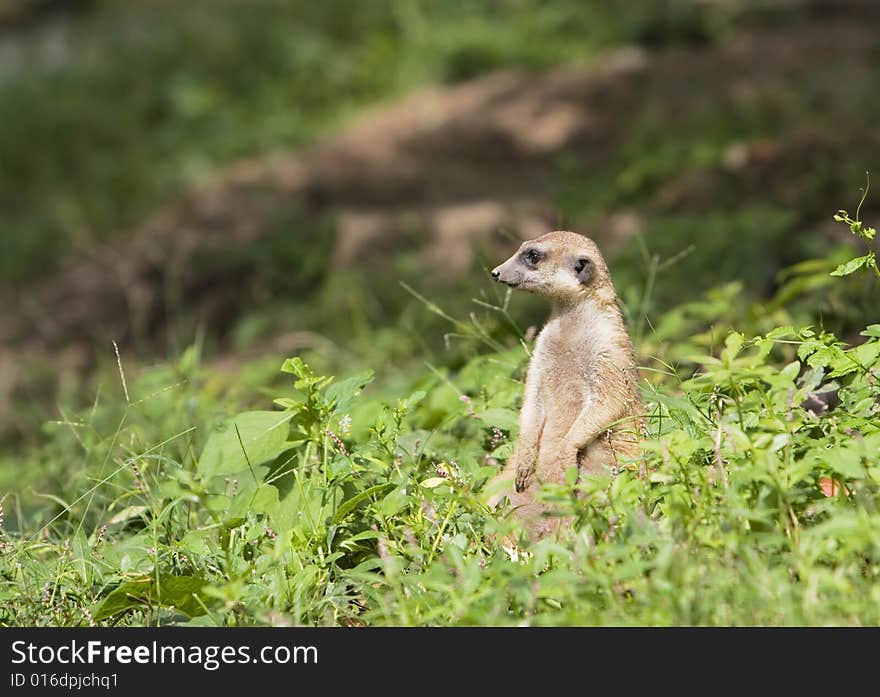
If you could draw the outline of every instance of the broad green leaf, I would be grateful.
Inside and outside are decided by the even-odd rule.
[[[216,533],[212,530],[191,530],[184,535],[181,541],[181,546],[188,551],[188,553],[204,555],[209,554],[211,551],[208,540],[216,537]]]
[[[486,422],[486,424],[506,431],[517,430],[519,422],[519,414],[514,410],[505,408],[495,407],[478,413],[479,418]]]
[[[258,488],[254,494],[250,504],[250,508],[252,512],[260,514],[270,514],[277,508],[279,501],[278,489],[272,485],[263,485]]]
[[[254,488],[248,488],[238,493],[233,499],[225,513],[228,518],[243,517],[249,512],[260,514],[271,514],[275,512],[279,503],[278,489],[270,484],[264,484]]]
[[[232,419],[224,422],[214,429],[203,449],[196,469],[205,481],[214,476],[241,471],[275,458],[286,448],[291,414],[269,411],[255,411],[241,413]]]
[[[173,606],[179,611],[191,617],[204,613],[204,607],[196,598],[205,599],[201,592],[206,583],[204,579],[194,576],[183,576],[161,575],[157,585],[155,576],[152,575],[123,583],[106,596],[94,613],[95,621],[103,620],[128,610],[149,605]]]
[[[854,258],[845,263],[839,265],[835,270],[831,272],[831,276],[843,276],[851,274],[869,262],[871,254]]]
[[[860,453],[854,449],[837,446],[825,453],[823,458],[828,465],[836,472],[850,479],[861,477],[865,475],[865,470],[861,463]]]
[[[325,390],[324,395],[329,402],[334,403],[334,411],[340,413],[346,412],[365,386],[373,381],[374,377],[374,373],[370,370],[335,383],[331,385]]]
[[[388,517],[392,517],[398,513],[409,503],[409,499],[407,495],[405,486],[398,486],[384,497],[380,505],[380,511],[383,516]]]

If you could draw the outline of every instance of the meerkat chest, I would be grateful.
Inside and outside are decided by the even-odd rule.
[[[585,356],[564,332],[558,322],[552,321],[546,325],[537,338],[529,368],[529,381],[541,392],[542,401],[564,402],[581,401],[589,397],[590,386],[589,375],[589,363]]]

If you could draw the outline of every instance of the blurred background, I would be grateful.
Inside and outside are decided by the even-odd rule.
[[[869,169],[880,160],[880,4],[872,0],[630,0],[627,4],[579,0],[398,0],[389,2],[244,0],[0,0],[0,410],[1,484],[22,484],[15,454],[40,445],[47,425],[102,399],[121,399],[114,340],[130,379],[154,363],[172,366],[158,389],[200,371],[200,406],[221,417],[249,404],[266,405],[282,357],[303,354],[319,371],[333,373],[369,366],[390,386],[430,364],[453,368],[479,348],[455,338],[456,328],[440,312],[459,319],[505,302],[486,272],[525,239],[559,227],[587,234],[605,251],[641,354],[663,355],[661,325],[676,321],[681,303],[718,303],[739,328],[760,330],[762,318],[827,326],[847,339],[877,319],[877,285],[841,280],[830,289],[828,274],[858,243],[831,218],[840,207],[855,211]],[[480,325],[511,344],[510,322],[524,331],[547,311],[530,297],[513,297],[502,321]],[[868,193],[860,217],[876,221],[880,198]]]

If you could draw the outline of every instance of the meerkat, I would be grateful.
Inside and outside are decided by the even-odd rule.
[[[523,243],[517,252],[491,272],[493,279],[511,287],[544,296],[552,302],[552,314],[537,336],[527,371],[518,439],[512,455],[490,489],[497,491],[488,502],[493,508],[507,495],[530,537],[539,538],[558,531],[565,521],[547,516],[550,507],[535,500],[535,493],[543,483],[564,483],[566,470],[576,466],[579,473],[601,473],[638,456],[638,437],[641,431],[641,401],[638,390],[633,347],[620,312],[617,296],[604,260],[596,244],[588,238],[569,231],[555,231]]]

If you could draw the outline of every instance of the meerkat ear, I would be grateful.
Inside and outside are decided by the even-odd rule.
[[[575,262],[574,271],[577,276],[580,283],[587,284],[592,277],[595,269],[594,264],[589,257],[578,257]]]

